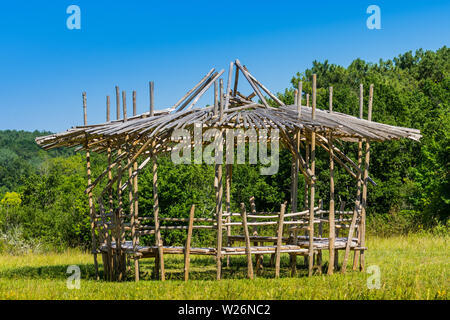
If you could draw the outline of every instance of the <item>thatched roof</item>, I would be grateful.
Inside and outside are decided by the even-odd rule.
[[[36,138],[36,142],[45,149],[60,147],[77,147],[77,150],[86,149],[97,152],[104,152],[108,150],[122,150],[121,155],[117,157],[116,162],[125,157],[134,157],[140,154],[150,153],[155,154],[170,150],[174,144],[171,138],[175,129],[193,130],[194,126],[199,125],[205,130],[210,128],[225,129],[279,129],[281,142],[300,158],[301,170],[309,176],[307,165],[299,153],[293,137],[298,131],[302,140],[309,140],[312,132],[316,133],[317,144],[327,150],[330,146],[327,138],[330,132],[335,140],[356,141],[363,139],[370,141],[381,141],[404,138],[419,140],[421,136],[419,130],[388,125],[362,119],[342,113],[323,110],[316,108],[314,120],[312,116],[312,108],[308,106],[286,105],[263,85],[237,60],[230,65],[226,90],[223,94],[223,81],[220,77],[225,71],[216,72],[212,69],[190,90],[170,108],[156,112],[146,113],[123,120],[112,121],[105,123],[75,127],[61,133]],[[194,108],[201,96],[214,84],[214,101],[213,106]],[[254,90],[247,97],[238,91],[239,70]],[[332,144],[333,149],[355,170],[360,170],[356,164]],[[266,93],[279,107],[270,106],[262,92]],[[233,90],[231,84],[234,67],[236,67]],[[251,101],[254,97],[258,97],[260,102]],[[347,171],[355,176],[351,169],[346,167]],[[346,165],[337,158],[341,165]]]
[[[334,138],[350,141],[356,141],[361,138],[373,141],[381,141],[405,138],[419,140],[421,136],[419,130],[388,125],[369,121],[338,112],[331,112],[317,108],[315,119],[312,119],[312,107],[302,105],[300,109],[295,105],[287,106],[274,95],[241,65],[237,59],[230,67],[226,92],[222,94],[222,81],[220,77],[225,71],[215,72],[212,68],[199,83],[190,90],[172,107],[161,111],[156,111],[152,117],[147,113],[124,120],[119,120],[94,125],[74,127],[65,132],[37,138],[36,142],[45,149],[67,146],[83,148],[88,147],[92,150],[101,152],[109,147],[118,148],[124,144],[125,137],[135,142],[136,145],[148,139],[155,139],[169,143],[169,138],[174,129],[183,128],[191,129],[196,124],[200,124],[205,128],[223,128],[263,129],[278,128],[283,134],[290,135],[300,129],[303,137],[307,137],[312,130],[324,136],[332,131]],[[199,99],[214,83],[215,89],[215,100],[213,106],[201,108],[193,108]],[[253,92],[248,96],[242,95],[237,89],[239,70],[253,88]],[[262,92],[266,93],[279,107],[271,107]],[[236,73],[234,81],[234,89],[230,88],[234,66],[236,66]],[[259,97],[260,103],[252,101],[254,97]],[[221,85],[219,94],[218,84],[219,80]]]
[[[230,64],[226,89],[223,93],[223,81],[220,77],[225,71],[216,72],[212,69],[190,90],[170,108],[154,112],[146,113],[123,120],[118,120],[99,124],[74,127],[64,132],[36,138],[36,142],[45,149],[61,147],[77,147],[77,150],[86,149],[97,152],[122,150],[115,154],[113,162],[96,180],[88,189],[92,189],[109,170],[125,159],[129,159],[128,166],[141,155],[146,155],[146,159],[140,164],[138,170],[144,167],[152,156],[158,153],[168,151],[173,147],[172,134],[176,129],[187,129],[191,131],[199,125],[205,130],[211,128],[224,129],[253,129],[257,131],[264,129],[278,129],[281,142],[299,159],[299,168],[308,180],[315,178],[299,151],[293,135],[300,133],[301,140],[311,140],[311,132],[315,132],[317,144],[329,152],[329,147],[334,150],[334,158],[356,179],[356,172],[362,174],[361,168],[334,145],[329,143],[328,137],[331,132],[333,139],[348,141],[358,141],[362,139],[369,141],[381,141],[404,138],[419,140],[421,136],[419,130],[388,125],[362,119],[342,113],[326,111],[316,107],[313,119],[313,108],[301,105],[301,99],[297,99],[296,105],[286,105],[263,85],[237,60]],[[201,97],[214,84],[214,105],[201,108],[195,106]],[[238,91],[238,82],[239,74],[245,77],[254,91],[247,97]],[[268,95],[278,107],[270,106],[262,92]],[[234,87],[232,89],[232,76],[235,67]],[[260,98],[258,103],[251,100],[255,97]]]

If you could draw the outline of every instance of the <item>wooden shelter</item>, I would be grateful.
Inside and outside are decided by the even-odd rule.
[[[185,258],[185,280],[189,279],[189,254],[210,255],[217,257],[217,279],[221,279],[222,258],[234,255],[246,255],[248,259],[248,277],[254,278],[252,256],[256,255],[256,270],[261,269],[263,255],[272,255],[275,266],[275,275],[280,276],[280,255],[285,252],[291,256],[291,272],[295,273],[297,255],[304,256],[311,276],[315,267],[321,271],[322,251],[329,250],[328,274],[332,274],[338,265],[339,249],[344,252],[341,270],[345,272],[349,259],[350,252],[354,250],[353,269],[364,270],[365,232],[365,214],[367,206],[367,184],[374,183],[369,176],[370,142],[405,138],[420,140],[420,130],[387,125],[371,121],[373,101],[373,84],[369,88],[368,119],[363,119],[363,88],[361,84],[359,118],[333,111],[333,87],[329,88],[329,110],[318,109],[316,99],[316,74],[312,79],[312,103],[309,107],[309,94],[304,105],[302,81],[297,88],[294,105],[286,105],[251,74],[239,61],[235,60],[230,65],[224,89],[223,70],[217,72],[213,68],[172,107],[162,110],[154,110],[154,82],[150,82],[150,111],[137,116],[136,95],[133,91],[133,117],[127,118],[126,94],[122,91],[122,118],[120,92],[116,86],[116,120],[110,121],[110,98],[107,96],[107,119],[106,123],[87,125],[86,94],[83,92],[84,125],[71,128],[65,132],[37,138],[36,142],[45,149],[66,146],[86,151],[89,201],[91,223],[92,249],[97,275],[98,269],[97,255],[101,253],[106,279],[123,280],[127,271],[126,262],[133,259],[135,279],[139,281],[139,260],[151,257],[155,259],[155,270],[160,279],[165,280],[164,256],[168,254],[183,254]],[[219,143],[225,146],[224,137],[226,129],[263,130],[277,130],[279,142],[292,153],[291,212],[287,212],[287,203],[280,204],[280,212],[257,212],[254,199],[250,199],[251,206],[249,215],[243,203],[239,213],[231,212],[232,164],[215,163],[216,210],[213,216],[206,218],[196,218],[193,204],[188,219],[164,217],[160,210],[158,198],[158,173],[157,156],[173,150],[176,145],[172,138],[177,128],[193,132],[197,127],[203,132],[214,128],[220,131]],[[317,182],[315,159],[317,146],[329,152],[330,178],[330,202],[327,211],[316,201],[315,186]],[[335,161],[355,179],[357,190],[354,203],[348,211],[343,203],[336,211],[334,177]],[[154,208],[152,217],[140,216],[138,180],[140,170],[152,163]],[[207,248],[195,248],[191,246],[193,229],[209,229],[216,233],[217,245]],[[185,229],[188,235],[185,246],[173,247],[165,245],[160,232],[164,230]],[[90,166],[90,152],[107,153],[108,165],[99,176],[92,180]],[[353,160],[336,146],[338,140],[358,143],[358,158]],[[213,90],[214,101],[208,107],[196,107],[198,100],[209,90]],[[303,206],[298,201],[298,172],[305,176]],[[152,246],[140,245],[140,236],[154,234],[156,243]],[[247,81],[253,92],[246,96],[239,91],[239,79]],[[257,231],[265,226],[275,226],[276,234],[264,235]],[[93,191],[102,181],[105,186],[94,199]],[[243,234],[232,235],[233,226],[242,227]],[[123,203],[123,197],[128,197],[130,206],[126,208]],[[237,242],[243,242],[245,246],[232,246]],[[330,230],[324,237],[324,229]]]

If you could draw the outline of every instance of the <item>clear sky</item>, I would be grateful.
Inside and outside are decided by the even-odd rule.
[[[421,48],[435,50],[450,43],[450,0],[407,1],[403,0],[387,1],[372,0],[344,1],[265,1],[186,1],[104,1],[84,0],[32,1],[1,1],[0,10],[0,129],[10,129],[63,131],[72,126],[82,124],[82,90],[87,92],[89,124],[105,121],[105,98],[107,94],[114,96],[114,85],[127,92],[129,110],[131,110],[131,90],[137,90],[138,114],[148,110],[148,80],[155,80],[155,101],[157,110],[171,106],[213,67],[227,70],[229,62],[237,58],[262,82],[274,92],[280,92],[290,85],[290,80],[295,73],[310,67],[313,60],[325,61],[346,66],[357,57],[372,62],[393,57],[406,51]],[[81,8],[81,30],[69,30],[66,25],[66,9],[73,3]],[[366,25],[368,5],[377,4],[381,10],[381,30],[369,30]],[[112,111],[116,107],[112,98]]]

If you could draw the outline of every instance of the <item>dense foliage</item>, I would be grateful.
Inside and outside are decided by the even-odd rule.
[[[359,59],[353,61],[348,68],[315,61],[312,68],[301,74],[297,74],[292,80],[293,86],[297,85],[299,79],[310,79],[313,73],[317,73],[318,83],[318,105],[326,107],[328,99],[327,87],[333,86],[335,95],[333,100],[334,110],[358,116],[358,84],[363,82],[365,89],[365,101],[367,102],[369,84],[374,83],[374,92],[373,121],[400,126],[420,129],[424,137],[419,142],[407,140],[373,143],[371,147],[372,153],[370,173],[378,185],[369,189],[370,214],[390,213],[391,218],[397,216],[400,220],[406,216],[417,224],[430,224],[447,221],[450,213],[450,54],[450,48],[444,47],[435,52],[419,50],[414,53],[409,52],[387,61],[380,60],[377,64],[367,63]],[[355,158],[355,144],[344,149]],[[287,90],[285,94],[288,98],[292,96],[291,90]],[[321,171],[326,174],[326,169],[321,165]],[[345,194],[345,190],[338,189],[337,191]],[[310,85],[306,82],[306,88],[310,90]]]
[[[347,68],[325,62],[313,62],[312,68],[296,74],[292,79],[292,87],[277,95],[287,103],[293,103],[294,89],[301,78],[306,93],[311,93],[310,76],[316,72],[318,80],[318,106],[326,109],[328,105],[328,86],[334,86],[333,110],[354,115],[358,114],[359,83],[364,83],[366,112],[369,86],[372,82],[375,88],[373,112],[373,121],[420,129],[424,135],[420,142],[405,140],[371,144],[370,174],[377,186],[369,186],[369,224],[373,231],[390,234],[448,225],[450,206],[450,116],[450,48],[444,47],[434,52],[420,50],[403,54],[391,60],[368,63],[357,58]],[[34,138],[47,132],[8,131],[0,131],[0,229],[4,239],[21,237],[26,240],[38,239],[57,247],[89,245],[90,236],[87,197],[83,192],[86,186],[85,160],[83,154],[74,155],[72,150],[43,151],[34,143]],[[187,217],[191,204],[196,203],[197,216],[210,216],[214,209],[214,167],[206,165],[175,165],[167,158],[160,158],[159,163],[159,182],[161,210],[166,217]],[[249,196],[255,196],[258,210],[277,210],[283,200],[289,200],[291,160],[289,153],[283,149],[280,156],[280,168],[277,174],[270,176],[260,176],[257,165],[238,165],[233,167],[232,208],[237,211],[239,202],[248,202]],[[151,215],[153,206],[151,170],[148,166],[139,177],[140,211],[142,215]],[[336,190],[338,201],[345,201],[351,206],[356,192],[354,180],[339,168],[336,174]],[[328,155],[319,148],[317,156],[318,198],[328,200]],[[105,166],[104,156],[93,155],[93,176],[97,175]],[[184,232],[170,232],[164,236],[169,243],[181,242],[184,236]],[[339,147],[356,159],[356,144],[344,143]],[[195,241],[207,241],[211,236],[200,232]],[[303,198],[303,178],[299,179],[299,203]]]

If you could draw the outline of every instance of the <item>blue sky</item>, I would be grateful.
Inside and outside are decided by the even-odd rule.
[[[421,48],[435,50],[450,43],[450,0],[408,1],[300,1],[148,1],[42,1],[27,1],[2,1],[0,9],[0,129],[10,129],[62,131],[72,126],[82,124],[82,90],[87,92],[89,123],[103,122],[105,118],[105,98],[107,94],[113,96],[115,84],[127,91],[128,107],[131,111],[131,90],[137,90],[138,114],[148,110],[148,81],[155,80],[155,101],[157,109],[169,107],[213,67],[227,69],[230,61],[238,58],[261,81],[274,92],[284,91],[295,73],[310,67],[313,60],[325,61],[346,66],[357,57],[376,63],[380,58],[387,59],[409,50]],[[81,30],[70,30],[66,28],[67,8],[72,3],[81,8]],[[367,7],[374,4],[381,8],[381,30],[370,30],[366,27]],[[209,103],[207,96],[199,102]]]

